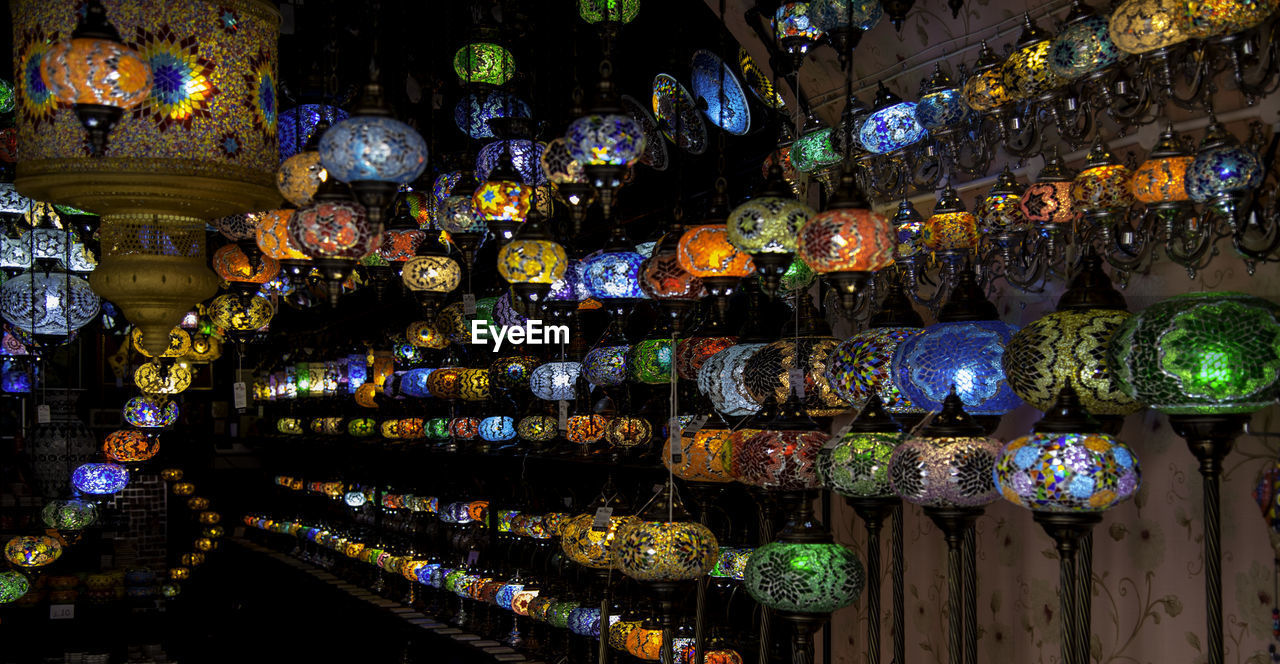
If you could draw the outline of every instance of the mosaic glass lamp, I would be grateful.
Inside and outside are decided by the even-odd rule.
[[[706,104],[703,112],[709,121],[731,134],[737,136],[745,135],[750,129],[752,120],[749,103],[742,87],[730,68],[718,55],[708,50],[695,51],[692,59],[691,88],[694,96]]]
[[[636,521],[636,517],[617,514],[610,516],[607,528],[598,531],[592,527],[595,516],[595,509],[566,520],[562,528],[560,538],[562,550],[569,559],[578,564],[593,569],[609,569],[615,566],[615,544],[617,535]]]
[[[1184,147],[1170,124],[1162,133],[1158,141],[1143,163],[1138,166],[1130,180],[1130,188],[1135,199],[1149,208],[1175,208],[1187,205],[1191,198],[1186,188],[1187,172],[1195,158]]]
[[[865,121],[859,131],[858,139],[862,147],[869,152],[876,154],[888,154],[912,145],[925,137],[927,132],[916,119],[916,104],[912,102],[905,102],[879,83],[872,112]]]
[[[276,182],[278,191],[288,202],[298,207],[310,205],[316,192],[321,184],[328,179],[329,174],[322,164],[318,147],[320,138],[330,127],[328,120],[322,120],[316,128],[316,134],[309,139],[304,149],[293,154],[282,162],[276,173]]]
[[[11,603],[20,599],[26,595],[30,588],[30,583],[27,578],[21,572],[9,570],[0,572],[0,605]]]
[[[258,294],[245,299],[235,294],[227,294],[216,297],[210,304],[208,311],[214,324],[223,329],[232,332],[245,333],[257,331],[268,324],[274,314],[274,308],[267,298]]]
[[[683,380],[697,381],[698,372],[704,363],[713,356],[723,350],[735,345],[738,337],[732,336],[697,336],[686,339],[681,339],[677,346],[676,367],[679,377]]]
[[[566,424],[565,437],[569,442],[584,447],[598,442],[605,439],[609,431],[610,419],[600,414],[578,414],[569,416]]]
[[[1123,322],[1110,341],[1108,356],[1123,393],[1163,413],[1174,415],[1204,415],[1250,413],[1269,405],[1280,391],[1280,324],[1276,322],[1277,306],[1269,301],[1244,294],[1207,292],[1176,296],[1158,303]]]
[[[318,134],[321,128],[326,129],[331,125],[346,119],[350,115],[340,107],[324,104],[301,104],[292,108],[280,112],[277,124],[277,133],[282,164],[291,157],[305,150],[307,145],[314,140],[318,143]]]
[[[647,297],[640,286],[640,270],[645,257],[635,251],[619,227],[615,231],[609,242],[602,251],[583,259],[582,270],[583,283],[589,295],[603,301],[614,300],[624,301],[643,299]]]
[[[626,361],[628,376],[633,382],[654,385],[670,383],[673,360],[672,340],[668,338],[643,340],[631,347]]]
[[[743,381],[755,401],[762,404],[771,398],[778,403],[786,400],[792,388],[792,370],[800,372],[804,383],[802,404],[809,414],[815,416],[835,416],[848,407],[831,388],[826,376],[827,365],[831,352],[840,343],[830,335],[829,327],[821,320],[808,295],[804,294],[798,298],[800,333],[793,338],[785,338],[767,344],[748,359],[742,371]]]
[[[781,613],[797,629],[797,649],[808,649],[811,633],[831,612],[856,602],[862,591],[865,579],[863,567],[853,552],[834,542],[825,527],[813,517],[810,501],[802,500],[798,511],[776,540],[754,550],[748,561],[744,577],[744,585],[751,597],[763,605]]]
[[[667,583],[695,579],[705,575],[713,568],[718,557],[718,543],[714,534],[705,525],[692,521],[690,515],[669,491],[662,491],[635,520],[620,531],[614,546],[618,570],[632,579],[644,582]]]
[[[738,444],[733,444],[731,451],[731,468],[735,481],[768,490],[785,491],[796,491],[819,488],[821,484],[816,474],[815,466],[819,452],[829,436],[824,432],[802,411],[799,399],[794,391],[780,407],[778,416],[763,426],[760,432]]]
[[[489,367],[490,381],[491,386],[503,390],[521,390],[528,389],[533,370],[538,366],[540,359],[530,355],[516,354],[514,355],[505,355],[495,360]]]
[[[288,232],[294,246],[306,255],[317,260],[329,260],[352,261],[363,257],[376,249],[381,228],[376,229],[370,224],[365,207],[346,197],[336,183],[327,180],[317,192],[312,204],[297,211],[288,222]]]
[[[856,47],[862,33],[874,27],[882,17],[883,11],[879,0],[816,0],[810,3],[809,14],[813,27],[834,39],[837,53],[844,53]]]
[[[57,539],[47,536],[15,536],[6,543],[4,551],[6,560],[11,564],[21,568],[32,569],[46,566],[56,561],[62,554],[63,548]]]
[[[817,474],[824,487],[847,498],[860,499],[897,499],[890,486],[889,463],[893,452],[903,439],[898,426],[884,410],[878,396],[872,395],[858,417],[851,423],[848,431],[831,447],[826,447],[820,452],[817,462]]]
[[[921,239],[925,247],[931,251],[952,254],[975,250],[979,241],[976,216],[968,212],[955,189],[949,186],[940,193],[932,215],[924,222]]]
[[[768,344],[761,343],[739,343],[715,354],[699,368],[697,381],[700,393],[711,401],[715,410],[727,416],[740,416],[752,414],[760,409],[760,402],[755,400],[744,381],[743,371],[749,358]]]
[[[280,272],[280,263],[269,256],[261,256],[255,267],[241,248],[235,244],[228,244],[216,250],[210,262],[216,274],[225,281],[257,287],[275,278]]]
[[[1048,155],[1046,161],[1035,182],[1028,186],[1021,199],[1020,208],[1024,218],[1038,227],[1047,229],[1060,228],[1070,228],[1078,216],[1071,195],[1072,184],[1077,174],[1066,166],[1055,146]]]
[[[1273,14],[1279,4],[1274,0],[1197,0],[1187,3],[1185,10],[1180,16],[1181,28],[1193,39],[1208,39],[1230,35],[1250,29],[1262,23]]]
[[[129,481],[129,472],[125,467],[111,463],[88,463],[77,467],[72,474],[72,483],[76,490],[89,495],[109,495],[117,493],[125,488]]]
[[[1182,26],[1181,16],[1187,7],[1186,3],[1176,0],[1125,0],[1116,7],[1109,18],[1109,35],[1116,47],[1126,53],[1137,55],[1158,51],[1163,53],[1165,49],[1187,40],[1190,36]]]
[[[681,452],[673,458],[670,447],[671,439],[667,437],[662,454],[663,463],[677,477],[689,482],[724,483],[733,481],[731,470],[731,432],[720,418],[713,417],[700,429],[691,435],[681,435]]]
[[[611,215],[613,196],[623,183],[626,169],[644,154],[646,136],[641,125],[621,107],[609,77],[610,68],[604,68],[594,104],[588,114],[575,120],[570,124],[564,137],[571,157],[581,165],[600,202],[607,219]]]
[[[26,333],[50,337],[66,338],[95,319],[100,310],[100,299],[85,279],[55,268],[48,270],[38,268],[7,279],[0,287],[0,314],[6,322]]]
[[[159,451],[160,446],[158,437],[150,435],[140,430],[128,429],[121,429],[108,434],[104,440],[103,451],[106,457],[113,462],[123,464],[129,464],[145,462],[155,456]]]
[[[657,301],[672,319],[672,325],[683,325],[683,315],[698,306],[699,300],[706,292],[702,280],[683,268],[679,261],[679,242],[684,232],[684,226],[678,225],[666,232],[654,247],[652,254],[642,263],[640,274],[640,286],[647,296]]]
[[[1261,185],[1265,172],[1257,154],[1241,144],[1219,123],[1214,121],[1209,126],[1197,152],[1186,173],[1186,190],[1192,200],[1199,203],[1209,203],[1214,207],[1229,213],[1245,211],[1238,209],[1245,204],[1251,191]]]
[[[606,23],[624,24],[629,23],[635,19],[639,12],[640,0],[578,0],[578,6],[579,16],[586,22],[591,24]]]
[[[899,390],[892,368],[892,360],[899,345],[906,340],[922,333],[922,328],[890,326],[886,327],[875,327],[853,335],[834,348],[827,363],[827,378],[833,391],[842,399],[857,409],[862,409],[872,396],[877,396],[885,409],[892,413],[909,413],[919,411]]]
[[[569,261],[564,248],[553,240],[541,221],[541,214],[531,215],[529,221],[514,239],[501,248],[498,253],[498,270],[501,276],[510,283],[514,293],[523,300],[541,302],[550,292],[554,283],[564,277],[569,265]]]
[[[1001,448],[1001,442],[983,435],[983,430],[965,412],[959,396],[953,391],[946,397],[940,413],[918,434],[907,438],[892,453],[889,466],[889,476],[894,492],[908,502],[934,508],[977,508],[996,500],[1000,496],[994,482],[993,470]]]
[[[1121,52],[1111,40],[1108,17],[1098,15],[1096,11],[1081,0],[1074,0],[1064,26],[1052,41],[1048,56],[1049,66],[1053,73],[1065,80],[1070,81],[1094,74],[1110,66],[1120,60]]]
[[[968,109],[963,100],[961,91],[941,68],[939,64],[935,64],[934,73],[922,83],[919,100],[915,108],[916,120],[925,130],[934,135],[957,126],[966,116]]]
[[[453,58],[453,69],[463,83],[481,83],[496,86],[500,86],[506,83],[514,76],[516,69],[514,57],[509,50],[498,44],[489,42],[471,42],[458,49]]]
[[[401,278],[404,285],[426,309],[430,313],[439,302],[460,285],[461,279],[461,268],[457,262],[428,242],[420,251],[420,255],[415,256],[406,261],[401,269]]]
[[[761,195],[746,201],[732,211],[726,224],[727,238],[730,244],[751,256],[756,272],[762,276],[765,293],[776,293],[782,275],[792,262],[801,228],[815,214],[813,210],[794,198],[782,178],[782,169],[776,165],[769,170],[769,176]],[[793,156],[798,148],[798,144],[793,149]]]
[[[727,227],[722,224],[704,224],[686,230],[680,239],[677,251],[678,265],[692,275],[701,279],[708,290],[714,294],[728,292],[738,280],[753,273],[755,268],[752,258],[748,253],[740,250],[729,241]]]
[[[1074,206],[1086,219],[1094,223],[1099,223],[1111,215],[1122,212],[1132,205],[1134,201],[1129,186],[1131,171],[1114,157],[1099,136],[1086,158],[1085,168],[1074,179],[1070,190]]]
[[[530,186],[540,186],[548,183],[548,176],[543,167],[547,144],[526,139],[506,139],[488,143],[477,154],[475,173],[477,178],[482,181],[490,179],[493,171],[498,167],[504,154],[509,157],[511,164],[523,183]]]
[[[472,194],[472,207],[479,220],[483,221],[500,241],[509,242],[516,230],[528,217],[535,187],[523,183],[520,175],[513,166],[509,152],[504,151],[499,155],[497,164]]]
[[[661,659],[663,647],[663,630],[655,623],[643,621],[626,634],[625,649],[627,653],[641,661],[656,662]]]
[[[480,420],[479,433],[482,440],[489,442],[503,442],[515,439],[517,435],[514,419],[509,416],[491,416]]]
[[[613,446],[619,448],[630,448],[646,444],[651,440],[653,433],[652,426],[646,418],[622,415],[609,418],[606,428],[605,439]]]
[[[594,348],[584,356],[582,372],[587,381],[594,385],[603,386],[614,386],[621,385],[626,382],[628,375],[627,360],[631,347],[627,345],[611,345]]]
[[[775,38],[783,49],[794,56],[806,53],[809,48],[822,37],[823,33],[814,26],[811,19],[809,2],[783,2],[776,10],[773,21]]]
[[[489,119],[506,117],[521,118],[532,118],[532,111],[527,102],[507,92],[500,90],[473,91],[459,101],[454,110],[454,119],[458,129],[473,139],[488,139],[496,137],[489,123]]]
[[[77,498],[53,500],[46,504],[41,513],[43,521],[46,527],[59,530],[74,531],[81,530],[96,522],[98,517],[98,511],[95,503]]]
[[[1003,107],[1013,101],[1013,96],[1004,83],[1003,70],[1003,60],[991,49],[984,39],[972,72],[962,85],[962,99],[970,109],[979,113],[999,113]]]
[[[143,395],[129,399],[121,411],[126,422],[132,426],[144,429],[162,429],[173,425],[177,420],[179,413],[179,408],[176,402],[164,396]]]
[[[801,173],[812,173],[839,163],[843,159],[833,141],[835,131],[829,127],[824,127],[811,115],[804,132],[791,147],[790,156],[794,168]]]
[[[926,255],[922,241],[923,217],[909,200],[902,200],[890,222],[895,232],[896,244],[894,252],[895,261],[909,262],[921,260],[921,255]]]
[[[1016,178],[1006,165],[998,175],[994,184],[979,204],[976,213],[979,233],[984,236],[998,236],[1024,233],[1028,227],[1028,223],[1021,211],[1021,198],[1025,188]]]
[[[576,393],[576,387],[581,371],[581,363],[573,361],[543,363],[534,370],[530,379],[530,389],[536,397],[550,401],[573,400]]]
[[[1038,99],[1056,90],[1066,83],[1065,79],[1056,74],[1049,64],[1049,53],[1053,44],[1052,36],[1033,22],[1028,13],[1024,13],[1023,30],[1011,53],[1004,63],[1002,69],[1004,87],[1015,100]]]

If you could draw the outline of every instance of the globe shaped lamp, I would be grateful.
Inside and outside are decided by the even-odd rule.
[[[1070,191],[1074,206],[1090,224],[1103,223],[1113,215],[1122,213],[1134,203],[1129,184],[1132,173],[1129,168],[1116,160],[1099,136],[1088,154],[1085,167],[1074,179]]]
[[[1064,80],[1071,81],[1087,76],[1091,79],[1102,75],[1102,71],[1119,61],[1122,53],[1112,40],[1110,34],[1108,17],[1098,15],[1096,11],[1081,0],[1073,0],[1071,11],[1067,15],[1065,25],[1053,39],[1048,56],[1049,66],[1053,73]]]
[[[731,469],[735,480],[747,485],[775,491],[801,491],[821,487],[815,468],[818,454],[828,437],[803,411],[795,390],[779,408],[778,416],[762,426],[759,432],[742,442],[731,446]]]
[[[536,397],[549,401],[573,400],[576,393],[576,386],[582,370],[581,363],[573,361],[543,363],[534,370],[530,379],[530,389]]]
[[[739,343],[711,356],[699,369],[697,381],[700,393],[711,401],[715,410],[727,416],[739,416],[752,414],[760,409],[760,402],[755,400],[745,383],[743,373],[747,362],[754,354],[767,345],[763,343]]]
[[[846,309],[853,310],[858,293],[870,273],[883,269],[892,263],[895,243],[893,230],[887,219],[871,210],[851,171],[847,170],[842,174],[839,190],[827,210],[810,218],[798,232],[797,255],[808,266],[834,284]]]
[[[569,559],[578,564],[593,569],[609,569],[615,566],[615,545],[619,533],[628,528],[636,521],[634,516],[613,515],[609,517],[609,523],[601,530],[594,529],[595,510],[571,518],[563,525],[560,537],[562,550]]]
[[[934,72],[921,86],[920,99],[915,108],[916,119],[920,126],[933,135],[939,135],[955,128],[967,116],[968,108],[963,101],[961,91],[941,68],[940,64],[935,64]]]
[[[760,196],[750,199],[733,210],[729,217],[726,228],[728,241],[735,247],[751,256],[757,273],[761,275],[766,293],[776,293],[782,275],[791,264],[801,227],[814,215],[814,211],[791,196],[789,189],[783,181],[781,169],[775,165],[770,171],[768,180]]]
[[[923,139],[928,133],[916,120],[916,104],[912,102],[904,102],[880,83],[872,112],[863,123],[859,131],[858,140],[864,149],[875,154],[886,154],[903,149]]]
[[[114,494],[124,489],[129,480],[129,473],[127,469],[120,465],[109,463],[88,463],[77,467],[72,474],[72,485],[80,492],[87,495],[102,496]]]
[[[822,32],[814,26],[811,19],[809,2],[783,2],[777,9],[774,16],[774,35],[782,49],[797,59],[802,58],[809,48],[822,37]]]
[[[814,116],[810,116],[800,138],[791,146],[790,155],[794,169],[802,173],[813,173],[840,163],[843,159],[834,142],[834,129],[821,125]],[[766,171],[776,166],[780,171],[779,176],[786,179],[781,165],[775,160]]]
[[[983,436],[983,429],[968,416],[957,393],[953,391],[947,397],[939,414],[918,435],[907,437],[891,455],[889,470],[891,484],[895,493],[909,502],[933,508],[979,508],[998,498],[999,494],[993,482],[993,469],[1000,450],[1000,442]]]
[[[579,16],[586,22],[592,24],[610,24],[619,25],[629,23],[635,19],[639,12],[640,0],[578,0],[578,6]]]
[[[517,229],[528,217],[533,200],[534,187],[524,183],[521,176],[516,170],[509,150],[504,150],[499,156],[496,165],[472,195],[472,207],[479,219],[484,222],[501,242],[509,242]]]
[[[924,222],[922,240],[925,247],[935,252],[952,255],[975,250],[979,240],[976,217],[968,212],[955,189],[949,186],[940,194],[932,215]]]
[[[1265,0],[1257,2],[1234,0],[1197,0],[1188,4],[1184,13],[1180,14],[1181,29],[1194,39],[1211,39],[1224,37],[1250,29],[1262,23],[1274,13],[1277,3],[1273,0]]]
[[[413,294],[429,317],[439,303],[459,286],[461,281],[461,269],[457,262],[445,254],[436,242],[428,240],[419,247],[420,254],[409,259],[401,268],[401,278],[404,285]]]
[[[640,124],[620,106],[608,75],[610,70],[604,67],[596,95],[596,101],[588,114],[576,120],[569,125],[565,138],[571,157],[581,165],[601,204],[606,219],[610,218],[614,195],[621,186],[628,166],[637,161],[644,152],[645,134]]]
[[[898,346],[906,340],[922,333],[923,329],[916,327],[889,326],[872,328],[856,334],[842,342],[833,349],[827,364],[827,379],[833,391],[842,399],[858,409],[863,408],[873,396],[878,398],[884,408],[891,413],[900,414],[920,411],[899,389],[892,367],[892,361]]]
[[[4,551],[6,560],[11,564],[21,568],[32,569],[46,566],[56,561],[62,554],[63,548],[59,541],[53,537],[45,536],[15,536],[6,543]]]
[[[516,69],[514,58],[510,51],[498,44],[485,41],[467,43],[456,51],[453,60],[454,71],[464,83],[479,83],[496,86],[500,86],[506,83],[515,75]]]
[[[709,292],[717,298],[717,303],[722,302],[727,310],[729,296],[740,279],[754,273],[755,267],[750,254],[740,250],[729,241],[727,227],[722,224],[705,224],[689,228],[680,238],[677,257],[680,267],[701,280]]]
[[[321,118],[316,125],[314,133],[308,141],[304,149],[286,158],[280,165],[276,174],[277,189],[286,200],[293,205],[299,207],[310,205],[319,187],[330,176],[322,164],[318,147],[320,139],[330,128],[329,119]]]
[[[1071,188],[1076,174],[1066,166],[1055,147],[1050,153],[1035,182],[1028,187],[1021,197],[1020,209],[1024,218],[1038,227],[1050,230],[1059,230],[1071,227],[1078,215],[1071,196]]]
[[[628,375],[628,357],[632,348],[628,345],[608,345],[595,348],[589,351],[584,358],[582,365],[582,372],[587,381],[594,385],[609,387],[621,385],[626,382]]]
[[[990,114],[998,118],[1004,114],[1004,110],[1014,99],[1012,94],[1004,82],[1002,59],[983,41],[972,72],[962,85],[961,92],[963,101],[970,109],[979,113]]]
[[[1181,141],[1170,124],[1162,133],[1156,145],[1134,172],[1130,182],[1131,192],[1136,200],[1151,209],[1177,209],[1189,206],[1190,196],[1187,190],[1187,173],[1195,157],[1182,147]]]
[[[695,482],[721,484],[733,481],[731,470],[731,432],[719,417],[712,417],[703,427],[691,435],[686,434],[681,436],[681,450],[675,457],[671,453],[671,437],[666,438],[662,455],[663,462],[673,475],[687,482]]]
[[[714,534],[704,525],[693,521],[670,489],[662,491],[636,519],[620,531],[614,546],[619,571],[631,578],[651,584],[657,590],[660,602],[671,598],[669,593],[676,591],[675,582],[690,580],[704,576],[713,568],[718,557],[718,543]]]
[[[59,530],[72,531],[81,530],[96,522],[98,517],[97,505],[92,502],[76,498],[49,501],[42,510],[42,519],[46,527]]]
[[[1011,53],[1002,66],[1002,73],[1004,86],[1015,100],[1039,100],[1054,93],[1067,82],[1050,67],[1049,54],[1053,44],[1051,35],[1039,27],[1033,22],[1028,13],[1024,13],[1023,30]]]
[[[524,301],[533,302],[542,302],[550,292],[554,283],[564,277],[569,265],[568,259],[563,247],[554,241],[542,223],[540,214],[534,214],[521,230],[518,236],[498,251],[498,271],[511,285],[513,293]]]
[[[1209,126],[1198,150],[1186,173],[1186,190],[1192,200],[1199,203],[1207,203],[1212,209],[1234,220],[1245,214],[1248,201],[1253,190],[1262,184],[1264,170],[1256,153],[1238,142],[1220,123],[1214,121]]]
[[[821,449],[817,464],[817,474],[824,487],[849,499],[856,507],[873,507],[876,503],[890,505],[898,500],[890,484],[889,463],[894,451],[903,440],[901,430],[884,409],[877,395],[872,395],[863,409],[849,426],[847,432],[831,447]]]
[[[1158,57],[1167,57],[1168,48],[1187,40],[1190,36],[1183,27],[1181,17],[1187,9],[1187,4],[1173,0],[1126,0],[1114,8],[1109,21],[1109,36],[1117,48],[1126,53],[1137,55],[1152,53]]]
[[[976,212],[979,233],[983,236],[990,236],[998,243],[1008,243],[1027,231],[1028,224],[1021,210],[1021,198],[1025,188],[1006,166],[997,176],[996,181],[980,203]]]
[[[810,3],[809,15],[812,27],[826,34],[832,41],[837,53],[842,54],[850,52],[856,47],[862,34],[876,25],[882,16],[883,12],[879,0],[816,0]]]
[[[143,431],[132,429],[121,429],[108,434],[103,443],[103,451],[109,460],[121,464],[137,464],[149,460],[159,452],[159,440],[157,436],[150,435]]]
[[[632,301],[647,297],[640,286],[640,270],[645,257],[636,252],[620,227],[618,226],[602,251],[587,257],[582,264],[583,283],[590,296],[620,307]]]

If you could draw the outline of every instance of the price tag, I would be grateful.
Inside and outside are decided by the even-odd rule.
[[[803,369],[793,368],[788,370],[789,383],[796,392],[797,396],[801,399],[805,399],[805,373]]]
[[[237,382],[233,384],[233,396],[234,406],[237,410],[242,411],[247,408],[247,388],[245,382]]]
[[[51,410],[49,405],[45,404],[37,405],[36,413],[37,423],[40,424],[47,424],[51,422]]]
[[[709,419],[708,415],[702,414],[704,415],[699,415],[692,419],[689,424],[684,427],[683,431],[684,435],[692,435],[700,431]]]
[[[464,307],[464,315],[475,315],[477,310],[476,303],[476,296],[472,293],[466,293],[462,295],[462,300]]]
[[[479,556],[479,551],[475,550],[471,550],[468,554],[467,559],[467,565],[472,566],[476,564],[478,560]]]
[[[74,619],[75,615],[75,604],[51,604],[50,609],[49,616],[51,620],[55,620]]]
[[[595,513],[591,529],[594,531],[601,532],[607,531],[613,511],[613,507],[600,507]]]
[[[560,400],[558,403],[558,429],[561,431],[567,431],[568,427],[567,423],[568,417],[568,401],[564,400]]]
[[[668,424],[668,460],[670,464],[674,466],[682,463],[683,451],[682,431],[680,427],[680,421],[678,417],[670,417]]]
[[[823,445],[823,449],[831,449],[844,437],[850,432],[852,422],[846,424],[836,431]]]

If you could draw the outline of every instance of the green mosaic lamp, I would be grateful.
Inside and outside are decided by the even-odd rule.
[[[1280,307],[1271,302],[1238,292],[1182,294],[1156,304],[1127,320],[1116,332],[1109,347],[1109,359],[1123,392],[1167,415],[1174,431],[1184,438],[1198,461],[1204,489],[1204,548],[1207,618],[1206,652],[1209,662],[1223,662],[1219,488],[1223,461],[1253,413],[1273,403],[1280,391],[1280,325],[1276,318]]]

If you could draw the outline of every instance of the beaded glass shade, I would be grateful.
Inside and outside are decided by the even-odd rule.
[[[482,83],[497,86],[503,85],[513,77],[516,69],[514,58],[510,51],[500,45],[488,42],[474,42],[459,48],[453,59],[453,67],[455,72],[464,83]]]
[[[571,400],[575,397],[576,386],[581,370],[581,363],[568,361],[566,362],[549,362],[538,366],[533,372],[530,379],[530,389],[537,398],[551,401],[564,400]]]
[[[892,454],[903,438],[901,434],[872,432],[848,432],[832,447],[821,450],[817,462],[817,474],[823,486],[843,496],[862,498],[878,498],[894,496],[889,477],[889,467]]]
[[[72,485],[81,493],[93,495],[108,495],[117,493],[125,488],[129,481],[129,472],[125,467],[111,463],[88,463],[77,467],[72,474]]]
[[[634,345],[630,350],[626,363],[629,378],[634,382],[646,384],[666,384],[670,382],[673,360],[672,339],[646,339]]]
[[[607,569],[613,567],[615,538],[622,526],[628,526],[637,520],[632,516],[611,516],[607,527],[603,530],[596,530],[592,528],[595,513],[587,513],[576,516],[565,522],[562,528],[560,537],[563,551],[571,560],[586,567],[597,569]]]
[[[558,435],[556,418],[546,415],[532,415],[523,418],[518,422],[517,433],[522,440],[534,442],[542,442],[552,440]]]
[[[1085,311],[1065,311],[1051,313],[1031,323],[1016,333],[1009,342],[1002,360],[1009,385],[1020,398],[1041,411],[1048,411],[1061,390],[1069,384],[1076,390],[1085,409],[1094,415],[1125,415],[1141,410],[1143,406],[1122,391],[1107,361],[1108,344],[1116,331],[1131,315],[1125,311],[1094,309]]]
[[[1237,292],[1183,294],[1158,303],[1125,321],[1111,339],[1108,355],[1121,391],[1160,412],[1176,414],[1249,413],[1269,405],[1280,392],[1280,326],[1276,322],[1277,306],[1269,301]]]
[[[908,502],[932,507],[975,507],[987,504],[1000,497],[993,478],[995,463],[1000,453],[1001,443],[993,438],[960,436],[962,437],[909,437],[894,450],[890,459],[889,474],[894,492]]]
[[[644,153],[645,137],[642,127],[631,116],[623,114],[589,115],[579,118],[569,125],[565,138],[571,157],[584,166],[592,165],[625,166],[637,160]]]
[[[827,378],[827,366],[832,351],[840,342],[830,337],[801,337],[797,339],[784,339],[768,344],[754,353],[746,361],[742,372],[743,382],[756,402],[763,403],[771,396],[779,403],[784,402],[791,391],[790,369],[804,369],[804,395],[802,400],[807,413],[816,416],[832,416],[847,410],[847,405],[832,388]]]
[[[597,386],[614,386],[623,384],[628,377],[627,360],[631,346],[624,345],[599,347],[591,350],[584,358],[582,372],[587,381]]]
[[[771,542],[755,550],[751,555],[745,571],[745,586],[752,598],[763,605],[781,611],[800,613],[829,613],[857,601],[864,583],[863,567],[853,552],[843,546],[828,542]]]
[[[1112,41],[1110,36],[1108,18],[1097,15],[1084,17],[1070,23],[1053,39],[1048,56],[1049,67],[1054,74],[1066,80],[1074,80],[1116,63],[1122,53]]]
[[[687,481],[724,483],[732,481],[730,451],[731,432],[726,429],[704,428],[693,434],[681,436],[682,452],[678,463],[672,465],[670,451],[670,437],[667,437],[662,454],[663,463],[675,476]]]
[[[718,557],[718,542],[709,528],[697,522],[639,521],[623,529],[614,546],[619,570],[631,578],[642,581],[676,581],[699,578],[712,569]]]
[[[1183,28],[1181,17],[1187,6],[1185,2],[1174,0],[1124,0],[1112,13],[1109,22],[1109,36],[1117,48],[1127,53],[1136,55],[1168,47],[1184,41],[1190,37]]]
[[[728,242],[746,253],[790,253],[795,251],[801,227],[816,213],[797,199],[766,196],[748,200],[733,210],[726,225]]]
[[[736,416],[746,415],[756,412],[760,407],[760,403],[747,388],[744,376],[744,370],[748,359],[766,344],[748,343],[735,345],[716,354],[707,360],[699,370],[697,379],[699,391],[711,401],[714,408],[725,415]]]
[[[57,560],[62,555],[62,546],[56,538],[45,536],[17,536],[12,538],[6,543],[4,551],[6,560],[17,567],[28,568],[36,568],[48,565]]]
[[[898,327],[871,328],[854,335],[836,346],[832,351],[827,364],[827,378],[832,390],[842,399],[860,410],[872,394],[878,394],[886,410],[891,413],[922,412],[904,396],[899,389],[892,370],[892,362],[895,351],[903,341],[922,332],[921,328]]]
[[[316,201],[313,205],[298,210],[288,224],[288,233],[293,243],[301,252],[313,258],[358,259],[372,252],[377,246],[378,238],[368,220],[363,206],[353,201],[346,200]]]
[[[917,406],[930,411],[940,410],[942,401],[954,385],[968,412],[978,415],[1001,415],[1017,407],[1021,402],[1007,383],[1002,364],[1005,347],[1017,328],[998,321],[937,323],[924,329],[922,333],[904,340],[894,353],[893,364],[894,376],[903,395]]]
[[[924,246],[933,251],[958,251],[976,248],[978,244],[977,218],[972,213],[961,211],[937,213],[930,216],[923,225],[921,239]]]
[[[753,273],[755,268],[750,255],[740,250],[730,242],[727,228],[722,225],[701,225],[688,230],[683,234],[679,242],[677,255],[680,267],[696,277],[742,277]]]
[[[737,338],[730,336],[716,336],[712,337],[696,337],[680,340],[677,348],[676,367],[679,377],[684,380],[695,380],[702,365],[713,356],[723,350],[735,345]]]
[[[995,480],[998,489],[1006,500],[1032,510],[1043,512],[1097,512],[1107,510],[1133,495],[1140,486],[1140,471],[1136,457],[1126,445],[1106,434],[1094,433],[1034,433],[1011,441],[1003,448],[995,467]]]
[[[1191,0],[1186,3],[1185,10],[1180,16],[1180,26],[1192,39],[1203,39],[1228,35],[1246,30],[1262,23],[1274,12],[1278,4],[1276,0]]]
[[[494,134],[488,124],[488,119],[504,117],[529,118],[532,114],[531,109],[526,102],[506,92],[497,89],[485,92],[473,92],[462,98],[454,108],[454,120],[457,127],[473,139],[493,138]]]

